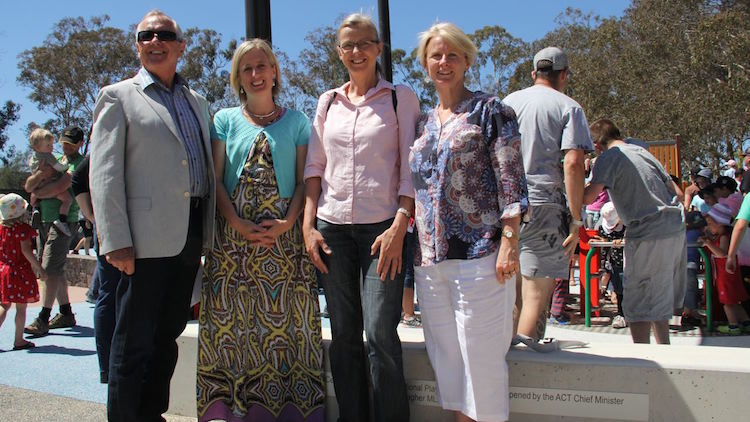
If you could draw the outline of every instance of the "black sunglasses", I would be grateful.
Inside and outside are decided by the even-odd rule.
[[[175,41],[177,38],[177,34],[173,31],[161,30],[159,31],[147,30],[137,32],[137,41],[140,42],[150,41],[153,40],[154,36],[157,36],[159,40],[164,41]]]

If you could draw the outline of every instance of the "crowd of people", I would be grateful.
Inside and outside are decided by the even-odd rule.
[[[425,114],[413,90],[384,80],[378,58],[384,46],[372,19],[357,12],[344,19],[337,31],[336,53],[348,71],[349,82],[322,93],[313,119],[276,103],[283,86],[282,65],[266,40],[250,39],[236,46],[228,79],[240,105],[209,115],[209,105],[175,70],[187,44],[177,21],[160,11],[150,11],[137,26],[135,44],[142,67],[135,76],[101,89],[94,110],[90,158],[79,155],[84,131],[70,126],[60,136],[64,157],[51,155],[55,135],[40,128],[31,133],[32,173],[25,185],[40,220],[38,258],[34,256],[26,201],[15,193],[0,197],[0,325],[12,302],[17,306],[14,350],[34,347],[22,334],[40,335],[75,324],[63,271],[79,209],[96,234],[95,332],[102,382],[108,385],[107,418],[112,421],[159,421],[169,405],[169,385],[177,360],[177,339],[186,325],[194,283],[201,283],[196,391],[199,420],[323,420],[326,393],[318,288],[324,291],[331,326],[330,365],[340,421],[409,421],[409,408],[398,325],[423,326],[426,348],[436,377],[439,405],[454,412],[456,420],[503,421],[509,418],[508,367],[504,357],[516,337],[530,345],[543,338],[552,300],[554,322],[562,322],[561,301],[584,225],[620,246],[605,255],[605,273],[617,296],[616,329],[629,326],[634,343],[669,343],[669,320],[677,308],[685,321],[698,319],[696,243],[709,249],[721,301],[729,323],[718,330],[732,335],[750,330],[741,276],[750,277],[750,254],[741,246],[750,216],[750,203],[735,191],[742,173],[733,160],[728,161],[730,173],[713,182],[709,169],[697,169],[684,193],[649,151],[626,141],[613,121],[601,118],[589,125],[581,105],[564,93],[570,72],[567,56],[557,47],[546,47],[533,56],[532,86],[502,98],[466,87],[466,74],[478,54],[474,41],[455,25],[439,22],[420,34],[417,56],[439,98]],[[39,315],[24,329],[26,304],[41,299]],[[421,316],[414,313],[414,285]],[[599,154],[592,166],[586,156],[592,152]],[[50,320],[54,300],[60,313]]]

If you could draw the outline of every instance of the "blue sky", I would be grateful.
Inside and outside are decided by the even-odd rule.
[[[45,122],[49,117],[28,100],[29,90],[17,85],[17,56],[23,51],[42,44],[56,22],[65,17],[110,15],[110,26],[126,29],[132,24],[137,23],[148,10],[158,8],[175,18],[183,28],[196,27],[213,29],[222,34],[224,40],[243,37],[245,32],[244,2],[239,0],[214,0],[199,3],[182,0],[131,0],[127,1],[83,0],[54,1],[48,0],[5,0],[3,6],[3,24],[0,28],[0,103],[11,100],[22,105],[21,118],[8,132],[12,144],[20,148],[26,148],[24,129],[30,121]],[[528,41],[539,39],[555,27],[555,18],[569,6],[604,17],[620,16],[630,4],[630,0],[536,0],[523,2],[502,0],[390,0],[391,38],[393,47],[410,51],[416,46],[417,34],[438,20],[454,22],[468,33],[487,25],[501,25],[513,35]],[[273,43],[294,58],[305,45],[304,36],[310,31],[323,25],[332,24],[338,16],[360,10],[377,18],[377,1],[310,0],[306,1],[271,0]]]

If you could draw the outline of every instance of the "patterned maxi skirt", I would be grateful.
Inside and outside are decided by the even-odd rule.
[[[231,421],[323,421],[325,392],[322,370],[323,358],[319,307],[314,267],[306,254],[299,220],[289,231],[279,236],[273,249],[250,246],[247,241],[219,215],[213,249],[206,259],[206,278],[202,287],[197,378],[197,399],[199,422],[217,419]],[[284,218],[290,199],[280,197],[269,146],[262,132],[249,154],[239,181],[230,198],[239,216],[257,223],[263,219]]]

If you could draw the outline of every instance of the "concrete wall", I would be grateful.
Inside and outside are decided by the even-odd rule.
[[[65,273],[66,279],[71,286],[84,287],[89,287],[90,280],[96,266],[96,258],[91,256],[68,254],[65,266]]]
[[[604,421],[627,420],[670,421],[731,421],[750,420],[743,404],[750,381],[750,353],[742,348],[699,346],[667,346],[600,343],[584,348],[543,354],[521,349],[512,349],[508,356],[510,375],[512,421]],[[417,422],[453,422],[453,415],[439,407],[435,399],[434,378],[423,343],[419,341],[405,341],[403,345],[405,370],[411,403],[411,420]],[[195,417],[195,367],[197,360],[197,323],[191,322],[178,341],[180,355],[172,385],[172,396],[169,413]],[[326,417],[328,421],[336,421],[337,411],[332,385],[327,385]],[[324,328],[324,347],[328,347],[331,332]],[[330,372],[326,355],[326,372],[330,383]]]

